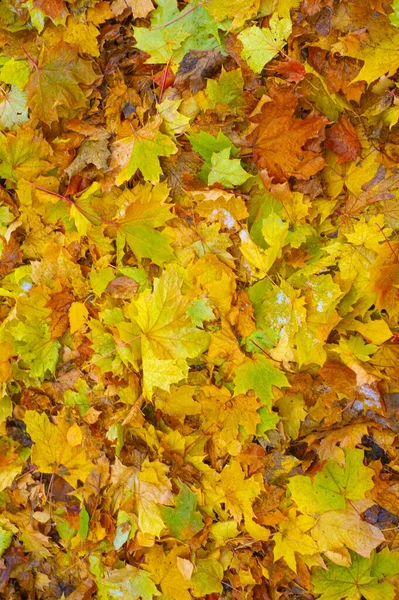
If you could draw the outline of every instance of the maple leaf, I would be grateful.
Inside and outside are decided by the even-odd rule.
[[[146,571],[132,567],[131,564],[127,566],[113,571],[109,576],[103,579],[97,579],[98,591],[98,596],[100,600],[118,599],[122,596],[130,598],[132,600],[153,600],[154,596],[161,595],[150,578],[149,574]]]
[[[137,47],[148,54],[147,63],[163,63],[172,62],[178,64],[189,50],[205,50],[217,47],[219,43],[219,37],[217,25],[206,9],[199,4],[194,7],[187,7],[180,12],[176,0],[158,0],[157,7],[151,14],[151,29],[143,27],[134,27],[134,34]]]
[[[271,101],[263,105],[261,115],[257,118],[258,124],[247,137],[248,142],[253,148],[254,158],[259,168],[265,168],[273,180],[277,182],[283,182],[292,177],[300,179],[307,179],[322,169],[325,165],[324,158],[317,152],[305,149],[307,142],[320,135],[328,121],[325,117],[314,115],[309,116],[304,119],[298,119],[292,118],[298,103],[298,97],[289,90],[274,89],[270,93]]]
[[[163,99],[162,103],[157,105],[158,114],[162,117],[162,128],[167,134],[173,137],[182,134],[189,128],[190,118],[179,112],[178,109],[181,104],[181,100],[175,100]]]
[[[154,8],[153,4],[151,0],[128,0],[126,3],[126,0],[113,0],[111,7],[112,11],[115,16],[118,16],[123,13],[127,6],[131,8],[132,11],[135,18],[145,18]]]
[[[42,379],[50,373],[54,373],[58,359],[58,352],[60,345],[58,341],[52,338],[50,328],[46,320],[50,311],[43,306],[43,298],[39,298],[32,302],[21,303],[21,307],[25,308],[24,319],[19,320],[15,318],[10,324],[9,335],[16,352],[22,362],[22,366],[26,362],[29,366],[29,375],[35,378]]]
[[[134,195],[128,190],[124,191],[122,197],[124,201],[129,203],[124,212],[123,221],[119,224],[119,229],[124,235],[129,246],[139,260],[144,257],[151,258],[156,264],[160,264],[173,260],[174,255],[169,241],[163,233],[156,231],[155,227],[160,227],[173,217],[170,211],[172,206],[164,203],[168,193],[162,185],[158,189],[158,195],[155,187],[151,192],[149,186],[143,187],[142,188],[143,196]]]
[[[237,368],[234,381],[235,387],[235,395],[244,394],[249,390],[253,390],[255,394],[266,406],[270,407],[272,403],[272,386],[281,387],[288,387],[289,383],[284,373],[277,368],[271,360],[261,355],[256,355],[254,359],[250,361],[246,361],[244,364]]]
[[[358,513],[355,509],[347,509],[346,511],[340,510],[331,510],[320,515],[315,525],[311,531],[311,535],[318,545],[321,552],[346,548],[353,550],[362,556],[369,558],[372,552],[378,545],[384,541],[384,535],[378,528],[362,520]]]
[[[261,28],[254,26],[243,30],[238,36],[243,46],[241,55],[255,73],[260,73],[265,65],[273,59],[283,48],[292,30],[292,24],[290,18],[283,18],[281,20],[275,12],[270,20],[269,28]]]
[[[372,469],[363,465],[364,454],[362,450],[351,448],[345,448],[345,465],[341,466],[333,461],[328,461],[321,472],[317,473],[313,481],[307,476],[296,475],[290,479],[289,488],[293,498],[301,512],[309,514],[337,509],[345,509],[345,499],[352,500],[359,500],[365,497],[365,493],[374,487]]]
[[[13,535],[12,531],[8,531],[4,529],[1,526],[0,531],[0,557],[3,555],[5,550],[10,546],[12,541]]]
[[[237,461],[233,460],[224,468],[221,475],[220,484],[223,491],[225,504],[227,509],[236,520],[240,521],[243,516],[247,516],[252,517],[253,513],[252,508],[252,501],[259,493],[263,486],[253,477],[245,479],[244,473],[241,467]]]
[[[240,160],[236,159],[230,159],[230,149],[227,148],[217,153],[213,153],[211,159],[211,169],[208,176],[208,183],[211,185],[217,182],[222,184],[226,188],[233,188],[231,187],[242,185],[250,176],[241,166]]]
[[[353,161],[360,155],[361,145],[356,131],[349,119],[346,117],[341,115],[339,118],[338,123],[333,125],[326,133],[326,140],[325,147],[329,149],[338,155],[338,163]]]
[[[47,597],[53,584],[80,597],[116,598],[186,600],[232,594],[260,598],[275,589],[281,597],[291,596],[300,583],[302,595],[327,600],[392,600],[399,565],[392,532],[399,512],[396,465],[398,286],[398,104],[396,84],[398,1],[269,0],[127,1],[1,0],[0,7],[1,50],[0,55],[0,425],[1,558],[0,595],[13,596],[15,588],[32,595],[24,564],[34,554],[36,594]],[[22,470],[29,460],[40,476]]]
[[[195,511],[197,500],[196,494],[191,491],[187,486],[182,485],[180,492],[176,497],[176,508],[161,507],[160,511],[163,519],[168,527],[171,534],[179,540],[183,540],[190,539],[203,528],[202,518],[199,512]]]
[[[90,62],[80,58],[73,47],[60,42],[57,46],[50,48],[43,46],[39,55],[38,64],[34,63],[31,68],[31,75],[26,88],[28,94],[27,99],[32,114],[46,123],[50,124],[58,119],[60,115],[68,117],[74,117],[78,109],[86,107],[88,103],[87,97],[80,85],[91,86],[95,82],[96,76]]]
[[[162,134],[158,129],[160,122],[156,120],[149,124],[139,130],[133,135],[116,142],[113,147],[113,163],[122,167],[116,179],[117,185],[120,185],[131,178],[139,168],[145,180],[149,181],[155,184],[158,182],[162,171],[159,160],[159,156],[169,156],[177,152],[177,147],[169,136]]]
[[[0,70],[0,81],[17,87],[22,92],[29,80],[30,70],[29,72],[28,60],[16,60],[13,58],[9,58],[3,65]]]
[[[0,483],[0,492],[12,484],[13,480],[20,474],[23,464],[22,458],[18,455],[15,443],[7,438],[3,438],[0,442],[0,462],[1,466]],[[4,402],[2,408],[4,412]]]
[[[351,565],[347,567],[329,563],[327,570],[315,569],[312,578],[315,592],[320,594],[320,600],[339,600],[346,598],[358,600],[363,596],[367,600],[393,600],[395,593],[393,585],[387,581],[380,581],[386,576],[391,577],[399,571],[399,565],[398,556],[385,549],[368,560],[351,551]]]
[[[0,98],[0,123],[4,129],[14,129],[15,127],[24,123],[28,120],[28,109],[26,103],[26,98],[27,96],[25,92],[21,91],[15,86],[11,86],[10,90],[2,95]]]
[[[242,97],[244,82],[241,69],[232,70],[227,72],[223,67],[218,82],[212,79],[208,79],[206,90],[206,95],[208,98],[208,103],[211,108],[216,108],[219,103],[227,103],[232,108],[240,106],[242,102]]]
[[[80,480],[84,482],[93,469],[94,465],[87,457],[84,449],[78,444],[71,445],[67,441],[67,433],[70,427],[64,415],[59,415],[57,425],[52,424],[45,413],[40,414],[35,411],[27,411],[24,417],[27,431],[35,445],[32,450],[32,460],[41,473],[51,473],[62,477],[76,489],[78,480]]]
[[[19,128],[15,133],[3,134],[0,135],[0,176],[11,182],[17,182],[21,179],[25,179],[29,180],[37,178],[40,174],[49,170],[50,166],[48,158],[51,154],[51,148],[47,142],[32,129],[28,128],[23,129]]]
[[[207,333],[197,328],[192,324],[187,312],[192,300],[189,296],[181,293],[183,281],[177,270],[170,268],[159,279],[155,280],[153,292],[142,293],[135,303],[137,314],[134,318],[141,332],[141,347],[144,381],[143,390],[146,397],[151,397],[153,388],[158,387],[168,391],[170,385],[186,378],[188,371],[187,358],[194,358],[207,348],[209,337]]]
[[[210,558],[199,559],[197,563],[197,568],[191,579],[191,583],[192,593],[195,598],[198,598],[208,594],[218,593],[218,594],[222,593],[223,587],[222,588],[223,568],[220,562],[216,558],[208,557]]]
[[[380,249],[379,253],[370,270],[370,288],[375,298],[376,304],[379,310],[385,309],[391,317],[396,317],[399,315],[398,306],[399,291],[397,287],[399,280],[399,266],[397,257],[399,253],[399,244],[393,241],[388,244],[384,244]]]
[[[396,71],[399,65],[399,55],[398,46],[399,34],[395,27],[390,27],[388,22],[384,28],[373,28],[369,34],[363,33],[350,33],[334,46],[334,50],[342,55],[363,60],[364,64],[360,71],[352,81],[354,83],[364,80],[369,84],[379,77],[386,74],[390,76]]]
[[[204,5],[208,12],[218,21],[224,21],[227,19],[233,19],[232,27],[235,28],[242,26],[245,22],[247,20],[256,15],[259,9],[260,0],[250,0],[250,2],[246,2],[243,0],[204,0]]]
[[[295,556],[295,552],[305,555],[311,555],[318,552],[318,547],[315,541],[306,532],[310,530],[315,524],[315,520],[311,517],[303,515],[295,516],[295,510],[289,514],[290,519],[279,524],[278,528],[279,532],[274,537],[275,546],[273,552],[275,561],[283,557],[290,568],[295,572],[297,572]]]
[[[42,11],[46,14],[53,19],[60,17],[63,11],[64,5],[64,0],[34,0],[34,6]]]

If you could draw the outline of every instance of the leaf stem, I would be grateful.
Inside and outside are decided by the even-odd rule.
[[[31,55],[27,52],[23,46],[21,46],[22,51],[23,51],[29,60],[34,65],[37,70],[39,70],[39,67],[38,62],[33,59]]]
[[[73,205],[84,215],[91,218],[95,219],[105,224],[112,225],[117,225],[117,223],[103,218],[95,214],[91,213],[87,211],[72,199],[66,196],[53,191],[47,189],[32,183],[31,185],[37,189],[44,192],[64,200]]]
[[[399,264],[399,258],[390,241],[385,234],[383,230],[379,224],[377,222],[376,224],[377,226],[384,237],[392,253],[396,259],[396,260]]]
[[[197,4],[197,5],[191,8],[186,12],[183,14],[181,14],[177,17],[171,21],[165,24],[159,26],[153,29],[148,30],[151,31],[156,31],[164,28],[178,21],[187,16],[187,15],[195,10],[201,6],[201,4]]]

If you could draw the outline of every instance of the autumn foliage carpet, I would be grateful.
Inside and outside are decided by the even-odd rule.
[[[399,600],[399,575],[399,129],[399,0],[0,0],[0,598],[6,600],[316,600]]]

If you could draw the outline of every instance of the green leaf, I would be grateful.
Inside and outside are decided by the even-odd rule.
[[[223,577],[223,568],[219,561],[214,558],[206,558],[202,559],[199,559],[197,563],[197,569],[191,578],[192,590],[192,594],[196,598],[215,593],[222,593],[223,589],[221,582]]]
[[[174,254],[170,245],[169,239],[163,234],[155,230],[155,227],[163,226],[169,220],[173,218],[173,214],[169,211],[172,206],[161,202],[156,198],[153,200],[140,202],[131,194],[129,190],[124,190],[124,198],[132,203],[126,209],[124,219],[120,226],[121,232],[125,235],[127,243],[138,259],[149,258],[158,265],[174,259]]]
[[[196,298],[191,304],[187,310],[187,313],[190,317],[193,323],[197,327],[203,327],[203,321],[211,321],[215,319],[215,316],[212,309],[208,304],[207,298]]]
[[[216,137],[204,131],[200,131],[200,133],[196,135],[189,135],[187,136],[191,144],[194,151],[198,152],[208,165],[211,166],[211,160],[213,153],[217,153],[227,148],[231,151],[231,155],[235,156],[239,151],[229,138],[220,131]]]
[[[393,11],[394,12],[389,15],[389,18],[391,22],[394,26],[399,27],[399,0],[393,0],[392,6],[391,7]]]
[[[374,471],[363,464],[364,455],[363,450],[351,448],[344,448],[346,465],[342,466],[335,462],[330,460],[326,463],[322,471],[315,475],[313,482],[309,476],[296,475],[290,479],[289,488],[293,498],[300,511],[309,514],[346,508],[346,500],[359,500],[365,498],[365,493],[374,487],[373,479]]]
[[[267,435],[267,431],[275,430],[277,424],[280,420],[278,413],[270,411],[267,406],[261,408],[257,411],[261,419],[261,423],[257,424],[256,431],[257,436],[263,436]]]
[[[239,159],[230,159],[230,149],[227,148],[217,153],[212,153],[211,162],[212,167],[208,176],[208,181],[209,185],[216,183],[220,183],[227,188],[232,188],[243,184],[251,175],[246,172],[242,167]]]
[[[193,6],[189,5],[183,10],[179,11],[176,0],[158,0],[156,9],[151,14],[151,30],[147,27],[134,27],[134,36],[136,40],[136,47],[150,55],[146,62],[153,64],[158,63],[162,64],[170,61],[175,64],[179,64],[185,54],[191,50],[206,50],[220,47],[220,42],[217,23],[199,3],[193,11]]]
[[[242,97],[244,82],[241,69],[238,69],[226,72],[223,67],[218,82],[213,79],[208,79],[206,91],[209,101],[209,106],[214,109],[218,103],[226,103],[232,108],[240,106],[243,101],[243,95]]]
[[[197,503],[197,496],[187,486],[183,484],[181,490],[176,498],[176,508],[172,508],[163,506],[160,507],[161,516],[167,525],[172,536],[182,541],[190,539],[203,528],[203,524],[201,514],[195,511]]]
[[[12,329],[13,341],[16,353],[24,363],[29,364],[30,375],[35,378],[42,379],[50,373],[54,373],[58,359],[58,350],[60,346],[59,341],[51,339],[49,327],[46,322],[36,319],[28,322],[19,321]]]
[[[138,169],[140,170],[145,180],[154,183],[158,182],[162,173],[159,158],[161,156],[169,156],[177,152],[177,147],[171,138],[150,126],[146,126],[139,131],[133,136],[121,140],[120,144],[124,144],[131,152],[130,158],[126,166],[121,170],[116,179],[117,186],[132,178]]]
[[[314,586],[314,590],[317,594],[321,594],[318,600],[341,600],[347,598],[350,600],[360,600],[361,596],[368,600],[393,600],[395,593],[394,587],[388,582],[380,580],[371,576],[370,570],[371,566],[371,560],[360,556],[351,551],[352,564],[348,567],[340,566],[333,563],[329,563],[328,570],[320,569],[315,570],[311,580]]]
[[[28,60],[15,60],[14,58],[10,58],[4,65],[0,70],[0,81],[1,81],[7,84],[17,86],[21,92],[25,87],[28,82],[30,73],[28,64]]]
[[[274,366],[273,361],[261,355],[256,355],[253,360],[249,360],[237,368],[234,381],[235,387],[235,395],[244,394],[249,390],[253,390],[255,394],[262,402],[266,406],[271,407],[273,397],[272,394],[272,386],[283,387],[289,387],[289,383],[284,373]]]
[[[399,573],[399,552],[391,552],[388,548],[384,547],[382,551],[375,554],[372,562],[371,571],[371,575],[376,578],[380,579],[384,577],[393,577]]]
[[[160,594],[155,585],[146,571],[140,570],[127,565],[126,567],[113,570],[109,577],[105,579],[97,579],[98,591],[99,600],[109,600],[125,598],[131,600],[152,600],[154,596],[159,596]]]
[[[255,73],[260,73],[265,65],[273,59],[283,48],[292,30],[292,24],[290,19],[285,18],[279,19],[276,12],[270,20],[270,28],[261,28],[253,26],[243,30],[238,36],[239,39],[243,45],[241,56]]]
[[[10,546],[12,539],[13,535],[11,531],[8,531],[0,527],[0,557],[1,557],[6,549]]]
[[[82,507],[79,514],[79,535],[82,541],[86,541],[88,533],[89,529],[90,517],[84,505]]]

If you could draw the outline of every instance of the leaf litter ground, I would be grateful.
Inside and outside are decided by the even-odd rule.
[[[174,0],[2,0],[0,10],[0,595],[6,599],[243,600],[315,599],[328,600],[398,600],[399,583],[399,349],[398,132],[399,2],[395,0],[207,0],[178,3]]]

